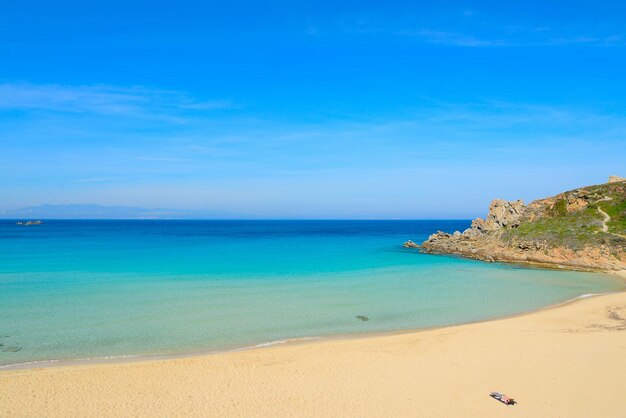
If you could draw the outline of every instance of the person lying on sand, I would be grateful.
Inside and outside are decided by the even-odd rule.
[[[498,400],[506,405],[513,405],[517,402],[512,398],[508,397],[508,396],[498,392],[493,392],[489,395],[497,400]]]

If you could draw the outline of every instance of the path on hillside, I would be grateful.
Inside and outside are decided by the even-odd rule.
[[[603,215],[604,219],[602,222],[602,231],[604,232],[608,232],[608,229],[607,222],[611,220],[611,217],[599,207],[597,207],[598,210],[601,215]]]
[[[621,234],[609,232],[609,229],[607,224],[611,219],[611,217],[599,207],[597,207],[598,211],[604,218],[602,222],[602,231],[606,233],[624,238],[626,238],[626,236]],[[605,200],[609,200],[611,199],[607,199]]]

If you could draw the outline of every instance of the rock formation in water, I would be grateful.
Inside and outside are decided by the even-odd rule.
[[[408,248],[420,248],[420,245],[413,242],[414,241],[408,240],[403,245],[403,247]]]
[[[36,221],[19,222],[21,221],[16,222],[16,225],[29,226],[35,225],[39,225],[43,224],[43,222],[39,220],[34,220]]]
[[[486,219],[476,218],[467,230],[451,234],[439,231],[428,238],[421,246],[421,251],[428,253],[451,254],[487,261],[519,262],[541,264],[584,270],[626,270],[626,179],[612,175],[606,184],[584,187],[535,201],[525,206],[521,199],[512,203],[497,198],[491,204]]]

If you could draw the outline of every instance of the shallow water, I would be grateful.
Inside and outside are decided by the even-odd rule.
[[[535,309],[589,293],[615,291],[624,285],[608,275],[522,268],[510,265],[484,263],[452,257],[425,255],[400,246],[407,239],[419,242],[438,229],[449,231],[466,228],[470,221],[48,221],[42,226],[21,227],[3,219],[0,224],[0,365],[55,359],[97,358],[110,356],[172,354],[235,348],[300,337],[387,331],[436,326],[486,319]]]

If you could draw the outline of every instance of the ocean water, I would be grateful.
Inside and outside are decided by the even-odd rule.
[[[427,255],[401,247],[408,238],[418,243],[436,230],[451,231],[468,227],[470,221],[72,221],[50,220],[39,226],[16,226],[14,221],[2,220],[0,224],[0,367],[36,361],[193,353],[261,345],[289,339],[413,329],[482,320],[531,310],[590,293],[613,291],[623,288],[621,282],[607,275],[524,268],[512,265],[484,263],[452,257]]]

